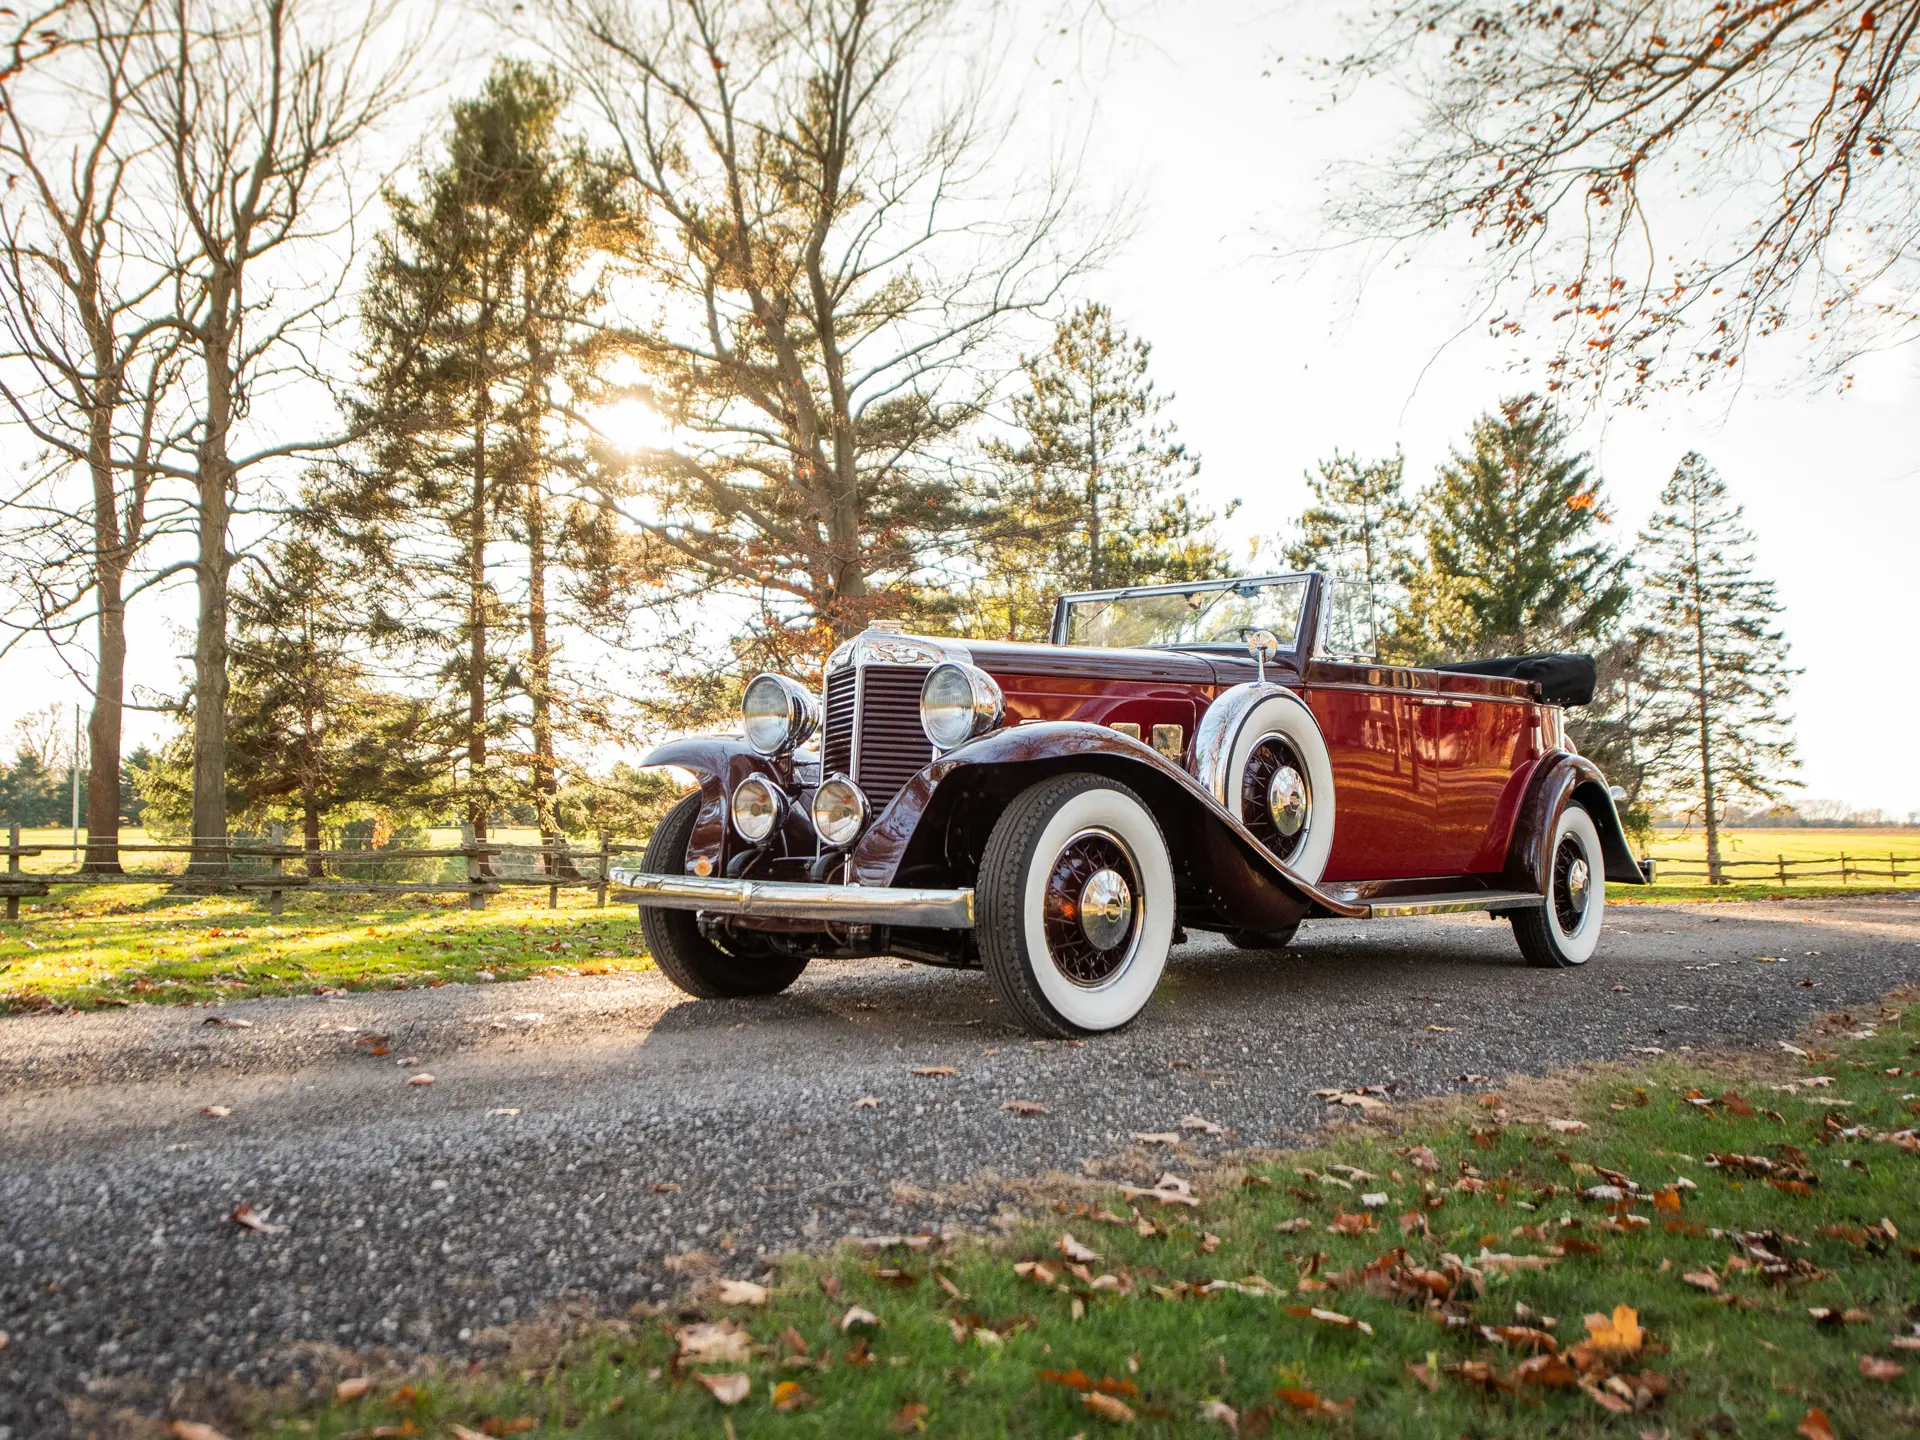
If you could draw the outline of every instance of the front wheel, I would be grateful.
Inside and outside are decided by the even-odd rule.
[[[1175,891],[1167,844],[1153,816],[1133,790],[1093,774],[1070,774],[1040,782],[1017,797],[998,820],[985,849],[978,876],[978,934],[984,969],[999,998],[1037,1035],[1064,1038],[1113,1030],[1133,1020],[1151,997],[1165,966],[1175,926]]]
[[[723,949],[703,935],[694,912],[643,906],[639,908],[640,929],[653,959],[671,982],[693,997],[711,999],[771,995],[785,990],[798,978],[809,962],[743,941],[734,948]],[[675,875],[685,874],[687,849],[703,802],[698,791],[680,800],[657,825],[645,851],[642,868],[649,873]]]
[[[1570,803],[1556,823],[1550,853],[1548,892],[1543,905],[1511,912],[1515,937],[1528,963],[1545,968],[1565,968],[1585,964],[1595,952],[1601,932],[1605,902],[1604,860],[1597,828],[1585,809]]]

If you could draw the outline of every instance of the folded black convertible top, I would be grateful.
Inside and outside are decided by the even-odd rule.
[[[1433,667],[1439,670],[1525,680],[1539,684],[1544,702],[1567,706],[1583,706],[1592,701],[1596,680],[1595,662],[1591,655],[1549,653],[1443,664]]]

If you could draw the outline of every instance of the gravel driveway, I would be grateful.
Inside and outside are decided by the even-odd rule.
[[[1081,1045],[1033,1041],[1001,1022],[983,978],[884,961],[816,964],[786,997],[764,1002],[688,1002],[651,974],[0,1021],[0,1331],[0,1440],[62,1434],[69,1396],[161,1414],[198,1384],[283,1379],[329,1346],[470,1355],[559,1302],[613,1311],[672,1289],[668,1257],[704,1248],[727,1274],[754,1273],[758,1255],[851,1234],[983,1221],[1015,1195],[999,1179],[1080,1168],[1195,1113],[1234,1132],[1195,1142],[1195,1153],[1281,1142],[1316,1123],[1315,1087],[1396,1081],[1403,1097],[1457,1089],[1463,1071],[1499,1076],[1662,1047],[1769,1044],[1821,1011],[1862,1004],[1920,975],[1920,903],[1868,900],[1614,909],[1597,961],[1574,973],[1525,969],[1505,925],[1480,917],[1309,925],[1284,955],[1243,954],[1205,936],[1178,950],[1157,998],[1127,1032]],[[283,1231],[253,1234],[226,1218],[245,1202]],[[1043,1102],[1048,1113],[1023,1117],[1000,1107],[1011,1098]],[[912,1067],[941,1065],[954,1076],[916,1077]]]

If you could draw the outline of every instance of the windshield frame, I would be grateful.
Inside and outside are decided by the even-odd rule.
[[[1315,644],[1324,575],[1318,571],[1294,571],[1211,580],[1122,587],[1061,594],[1056,598],[1050,643],[1067,646],[1071,605],[1082,602],[1230,590],[1241,585],[1260,585],[1303,580],[1308,583],[1302,603],[1300,626],[1294,645],[1280,653],[1293,656],[1298,664],[1303,664]],[[1090,647],[1086,648],[1136,648],[1167,651],[1246,654],[1246,646],[1234,641],[1208,641],[1174,645],[1160,644],[1138,647]]]

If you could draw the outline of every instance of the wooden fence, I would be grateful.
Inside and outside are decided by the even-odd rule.
[[[489,896],[509,887],[546,887],[549,906],[556,908],[562,888],[593,888],[598,906],[605,906],[613,857],[643,849],[645,842],[620,842],[603,830],[592,849],[565,844],[532,845],[476,840],[471,826],[462,826],[462,843],[456,847],[377,850],[311,850],[285,843],[284,831],[277,825],[267,839],[221,839],[196,846],[189,841],[119,844],[120,855],[172,854],[218,856],[226,863],[218,870],[28,871],[21,866],[23,858],[64,851],[84,857],[88,841],[22,846],[20,826],[10,826],[0,887],[8,920],[19,919],[21,898],[50,895],[52,887],[112,884],[168,885],[186,893],[235,891],[265,895],[273,915],[281,914],[285,894],[292,891],[310,894],[465,894],[469,909],[484,910]],[[419,861],[457,862],[465,877],[451,880],[361,878],[337,873],[343,865],[358,870]],[[512,855],[532,858],[526,874],[499,865],[499,860]],[[315,863],[323,869],[319,876],[308,872]]]
[[[1730,883],[1737,881],[1775,883],[1783,887],[1795,882],[1838,878],[1841,884],[1896,883],[1920,874],[1920,857],[1901,856],[1891,852],[1884,856],[1843,852],[1837,855],[1790,860],[1781,853],[1772,859],[1721,860],[1721,876]],[[1710,873],[1705,860],[1688,860],[1657,860],[1657,875],[1662,882],[1677,877],[1706,879]]]

